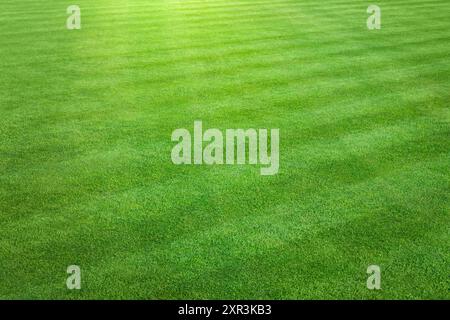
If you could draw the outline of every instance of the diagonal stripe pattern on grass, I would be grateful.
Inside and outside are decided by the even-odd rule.
[[[303,299],[320,298],[369,299],[449,299],[449,159],[450,1],[376,1],[382,10],[382,30],[368,31],[366,25],[368,2],[343,0],[321,2],[310,0],[208,0],[202,1],[76,0],[81,9],[82,30],[65,30],[66,10],[72,1],[1,0],[0,11],[0,298],[71,299],[105,298],[170,299]],[[280,174],[261,178],[258,166],[176,166],[171,163],[171,132],[179,127],[191,129],[195,120],[202,120],[206,128],[281,128]],[[382,291],[371,291],[366,288],[366,268],[373,263],[382,269]],[[82,290],[66,290],[66,266],[74,264],[82,268]]]

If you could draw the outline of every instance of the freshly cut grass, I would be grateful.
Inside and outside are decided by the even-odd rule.
[[[73,1],[1,0],[0,9],[0,298],[7,299],[313,299],[449,299],[449,168],[450,2],[445,0],[377,1],[382,10],[382,30],[368,31],[366,25],[368,2],[343,0],[318,1],[308,0],[206,0],[202,1],[78,0],[82,16],[82,30],[65,30],[66,9]],[[205,128],[280,128],[280,174],[269,177],[261,177],[257,166],[176,166],[171,163],[171,132],[178,128],[192,129],[195,120],[202,120]],[[382,269],[382,291],[371,291],[366,288],[366,268],[373,263]],[[82,271],[82,290],[66,290],[66,266],[78,264]]]

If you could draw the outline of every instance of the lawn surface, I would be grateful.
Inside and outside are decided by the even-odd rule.
[[[373,2],[342,0],[195,0],[95,0],[60,1],[52,0],[1,0],[0,11],[0,299],[49,299],[126,298],[149,299],[201,298],[304,299],[319,298],[372,299],[449,298],[450,235],[450,141],[450,4],[449,0],[376,0],[382,11],[382,30],[368,31],[366,7]],[[257,166],[174,166],[171,161],[171,132],[179,127],[193,130],[194,120],[202,120],[204,128],[280,128],[280,174],[262,177]],[[82,290],[66,290],[66,266],[78,264],[82,271]],[[66,30],[66,8],[74,3],[81,7],[82,30]],[[382,269],[382,291],[366,289],[367,267],[374,263]]]

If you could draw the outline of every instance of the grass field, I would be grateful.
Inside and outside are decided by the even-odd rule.
[[[382,30],[367,30],[367,7],[373,2],[342,0],[186,0],[74,0],[1,0],[0,13],[0,299],[107,299],[449,299],[450,201],[450,141],[450,2],[446,0],[375,0],[382,11]],[[177,166],[171,163],[172,130],[193,127],[194,120],[201,120],[206,128],[280,128],[280,172],[275,176],[260,176],[258,166]],[[74,3],[81,7],[82,30],[66,30],[66,8]],[[82,290],[66,289],[67,265],[80,265],[82,272]],[[366,268],[373,263],[382,269],[382,290],[368,290]]]

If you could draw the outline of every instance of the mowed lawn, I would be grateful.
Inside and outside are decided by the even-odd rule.
[[[450,243],[450,141],[450,2],[446,0],[317,1],[313,0],[75,0],[1,0],[0,11],[0,298],[7,299],[340,299],[449,299]],[[171,160],[171,132],[179,127],[193,130],[194,120],[202,120],[204,128],[280,128],[280,172],[275,176],[260,176],[260,166],[175,166]],[[368,5],[377,3],[382,11],[382,30],[369,31],[366,25]],[[66,289],[67,266],[80,265],[82,272],[82,290]],[[381,266],[381,291],[368,291],[366,268],[373,264]],[[66,30],[67,6],[80,5],[82,30]]]

